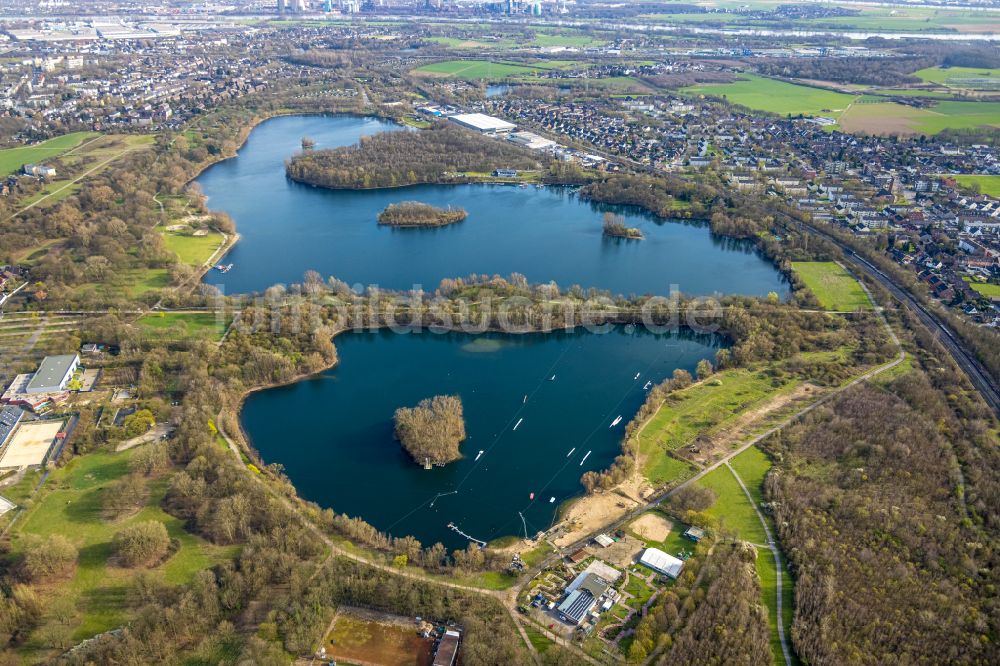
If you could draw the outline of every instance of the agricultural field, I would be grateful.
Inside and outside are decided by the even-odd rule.
[[[825,309],[836,311],[853,311],[859,309],[871,309],[871,303],[861,286],[843,267],[834,262],[793,262],[792,267]]]
[[[533,75],[537,70],[535,68],[517,64],[479,60],[451,60],[424,65],[413,70],[416,74],[446,78],[458,78],[468,80],[478,80],[483,79],[496,80],[509,78],[519,75]]]
[[[1000,69],[973,68],[963,67],[931,67],[914,72],[914,76],[920,77],[923,81],[955,89],[978,91],[993,91],[1000,90]]]
[[[526,64],[499,61],[475,60],[451,60],[424,65],[411,71],[418,75],[442,78],[458,78],[471,81],[488,80],[497,81],[514,79],[524,81],[534,79],[542,70],[570,68],[578,65],[576,61],[564,60],[540,60]]]
[[[104,516],[102,503],[103,489],[110,483],[126,475],[130,458],[139,448],[120,453],[95,452],[52,471],[49,478],[15,526],[12,543],[12,552],[19,552],[27,535],[47,536],[60,533],[70,539],[79,551],[78,564],[69,583],[58,588],[59,598],[48,599],[49,606],[56,604],[60,609],[57,615],[49,614],[43,616],[41,627],[26,642],[22,649],[36,655],[52,642],[38,638],[56,632],[64,632],[68,642],[74,643],[121,625],[134,617],[138,610],[128,602],[128,587],[142,572],[149,572],[169,585],[189,582],[197,572],[235,555],[235,548],[216,546],[183,530],[182,521],[165,513],[160,504],[169,485],[171,472],[144,480],[148,494],[137,513],[112,521]],[[162,521],[179,549],[164,562],[150,569],[127,569],[113,563],[111,540],[115,533],[126,526],[149,520]],[[43,597],[51,593],[42,588]]]
[[[58,157],[79,146],[85,141],[100,135],[95,132],[75,132],[50,139],[37,144],[0,150],[0,177],[16,172],[26,163],[43,163],[50,159]]]
[[[960,184],[967,187],[978,184],[980,193],[993,197],[1000,198],[1000,176],[984,175],[948,175],[953,178]]]
[[[143,315],[136,323],[146,335],[175,340],[200,338],[218,340],[223,336],[231,318],[220,313],[208,312],[164,312],[160,311]]]
[[[1000,127],[1000,102],[987,102],[943,100],[925,108],[912,107],[892,102],[856,102],[841,116],[839,124],[844,131],[874,134],[936,134],[946,129],[969,129],[986,126]]]
[[[730,83],[689,86],[681,89],[683,94],[723,97],[729,102],[757,110],[786,116],[790,115],[823,116],[837,118],[854,100],[854,96],[813,87],[794,84],[750,74],[742,74],[740,80]]]

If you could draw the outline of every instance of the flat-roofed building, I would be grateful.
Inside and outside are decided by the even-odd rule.
[[[24,410],[16,406],[7,405],[0,408],[0,447],[5,445],[24,415]]]
[[[655,548],[647,548],[643,553],[638,562],[660,573],[675,579],[679,576],[682,570],[684,562],[683,561],[660,550]]]
[[[441,638],[436,651],[432,666],[452,666],[456,663],[461,633],[456,630],[448,629]]]
[[[67,354],[69,355],[47,356],[42,362],[26,388],[25,394],[53,393],[64,390],[80,362],[78,354]]]
[[[457,114],[449,117],[450,120],[464,127],[478,131],[484,134],[498,134],[507,133],[513,131],[517,126],[504,120],[479,113],[471,113],[469,114]]]

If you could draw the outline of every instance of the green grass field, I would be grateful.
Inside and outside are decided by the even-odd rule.
[[[988,175],[949,175],[953,178],[960,184],[967,187],[978,183],[980,193],[993,197],[1000,198],[1000,176]]]
[[[672,457],[668,454],[693,441],[699,434],[707,433],[736,419],[741,412],[759,405],[780,393],[794,388],[794,382],[775,387],[772,378],[763,373],[745,369],[732,369],[717,373],[709,381],[697,384],[679,393],[678,397],[665,403],[650,420],[639,436],[639,446],[643,473],[653,484],[663,484],[690,476],[692,468],[688,463]]]
[[[837,117],[854,100],[851,95],[794,84],[749,74],[741,74],[741,80],[732,83],[699,85],[682,88],[681,92],[685,94],[724,97],[727,101],[757,110],[783,115],[804,115]]]
[[[73,460],[64,467],[55,469],[31,507],[16,525],[12,548],[17,552],[22,534],[50,535],[61,534],[69,538],[79,549],[78,567],[70,582],[57,591],[72,603],[75,612],[72,621],[72,640],[78,641],[121,625],[136,613],[126,600],[129,583],[144,569],[124,569],[110,563],[112,536],[123,527],[140,521],[157,520],[164,523],[171,537],[179,540],[180,550],[163,563],[150,570],[169,584],[187,583],[197,572],[235,555],[235,548],[215,546],[183,530],[182,521],[165,513],[159,506],[170,482],[169,474],[148,480],[149,495],[143,507],[137,513],[117,521],[108,521],[102,514],[102,488],[127,473],[129,457],[138,449],[120,453],[96,452]],[[29,639],[25,649],[36,650],[45,647]],[[53,619],[46,617],[42,628]]]
[[[0,175],[5,175],[16,172],[26,163],[42,163],[75,148],[88,139],[98,136],[96,132],[75,132],[50,139],[39,144],[0,150]]]
[[[750,448],[731,459],[730,464],[743,480],[755,502],[759,503],[763,501],[763,487],[764,479],[772,464],[770,460],[761,450],[754,446]]]
[[[859,309],[871,309],[871,303],[858,282],[845,269],[835,262],[792,262],[792,268],[816,297],[823,308],[836,311],[853,311]]]
[[[413,72],[434,76],[458,78],[469,80],[476,80],[485,79],[494,80],[508,78],[519,75],[530,75],[536,72],[536,68],[515,64],[477,60],[453,60],[428,64],[417,68]]]
[[[990,91],[1000,89],[1000,69],[956,67],[945,68],[939,67],[931,67],[914,72],[914,75],[929,83],[941,85],[946,87],[967,90],[985,90]]]
[[[179,313],[168,312],[157,312],[144,315],[137,322],[140,327],[147,335],[156,336],[166,336],[175,339],[182,339],[203,338],[217,340],[221,339],[229,322],[229,317],[220,319],[221,315],[211,312]]]
[[[970,285],[973,289],[984,296],[995,299],[1000,299],[1000,285],[984,283],[975,283],[970,283]]]
[[[224,241],[224,236],[218,232],[212,231],[203,236],[195,236],[189,233],[180,233],[168,232],[159,228],[164,237],[164,241],[168,249],[176,254],[181,262],[194,267],[200,267],[208,261]]]
[[[716,520],[722,530],[736,535],[738,538],[758,544],[766,543],[766,536],[762,525],[753,507],[740,486],[732,471],[723,464],[697,481],[698,485],[712,490],[716,496],[715,503],[704,513]]]

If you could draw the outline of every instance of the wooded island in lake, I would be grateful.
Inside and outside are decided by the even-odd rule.
[[[451,207],[443,208],[416,201],[406,201],[389,205],[378,214],[378,224],[383,225],[401,227],[438,227],[456,223],[465,220],[469,214],[464,209]]]
[[[442,465],[460,459],[459,445],[466,437],[462,402],[460,397],[451,395],[440,395],[422,400],[415,408],[398,408],[394,414],[395,426],[395,435],[405,449],[418,463]]]

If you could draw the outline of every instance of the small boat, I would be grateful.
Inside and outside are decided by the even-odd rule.
[[[613,427],[619,424],[622,420],[622,416],[619,415],[619,416],[615,418],[609,427]]]
[[[549,503],[554,503],[555,499],[555,497],[553,496],[551,497],[550,498]]]
[[[588,451],[585,455],[581,461],[580,466],[582,466],[591,453],[593,451]]]
[[[643,388],[643,390],[648,390],[650,387],[652,383],[651,381],[647,381]]]
[[[634,378],[634,379],[638,379],[641,373],[636,373],[635,377]]]
[[[475,461],[478,461],[483,454],[485,452],[482,450],[480,450],[475,458]]]
[[[535,496],[534,492],[531,492],[529,495],[529,500],[534,500],[534,496]]]
[[[230,263],[225,265],[221,264],[218,264],[214,267],[222,273],[227,273],[233,268],[234,264]]]
[[[556,376],[554,373],[549,380],[550,381],[555,381],[556,377]]]
[[[516,431],[523,421],[523,418],[522,418],[518,420],[513,429],[515,431]]]
[[[566,457],[570,457],[575,451],[575,447],[573,447],[567,455]]]

